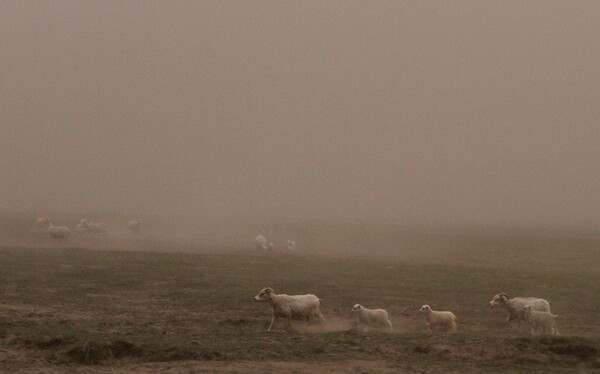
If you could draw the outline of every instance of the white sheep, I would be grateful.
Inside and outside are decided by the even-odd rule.
[[[442,327],[446,329],[451,332],[457,332],[457,318],[452,312],[448,311],[433,311],[429,305],[424,305],[418,310],[424,314],[426,326],[429,332],[431,332],[433,327]]]
[[[559,316],[545,311],[533,311],[531,305],[525,305],[523,309],[524,318],[526,322],[530,325],[532,335],[537,335],[541,334],[546,335],[558,335],[558,332],[556,328],[555,318]]]
[[[295,241],[289,240],[288,239],[285,246],[285,250],[288,252],[293,252],[295,251],[296,245]]]
[[[69,228],[64,226],[54,226],[52,222],[50,220],[48,228],[48,234],[49,234],[51,238],[68,240],[71,232]]]
[[[391,321],[389,320],[389,316],[387,311],[383,309],[369,309],[365,308],[360,304],[355,304],[352,309],[353,313],[357,316],[357,321],[359,325],[374,326],[379,326],[386,327],[387,330],[391,331],[393,330]]]
[[[141,224],[142,224],[140,220],[132,220],[128,222],[127,229],[134,235],[138,235],[141,229]]]
[[[84,228],[90,233],[99,234],[106,234],[107,232],[107,225],[103,222],[94,222],[90,220],[85,219],[81,219],[83,220],[80,220],[79,225]]]
[[[257,252],[262,253],[270,252],[272,251],[274,246],[272,242],[267,242],[267,240],[263,235],[259,235],[254,239],[255,244],[255,248]]]
[[[37,217],[36,224],[37,230],[40,232],[45,232],[48,230],[51,220],[49,217],[39,217],[38,219]]]
[[[285,318],[291,327],[291,320],[300,320],[309,321],[314,318],[318,319],[321,323],[326,321],[320,310],[321,300],[313,294],[299,295],[275,294],[272,288],[268,287],[262,289],[254,298],[254,302],[266,302],[272,306],[272,320],[266,332],[270,332],[274,324],[278,318]]]
[[[508,310],[509,314],[506,320],[508,322],[515,320],[524,320],[523,310],[525,305],[530,305],[533,311],[550,312],[550,303],[546,300],[540,298],[528,297],[516,297],[511,299],[506,293],[500,293],[495,295],[489,303],[489,307],[502,307]]]

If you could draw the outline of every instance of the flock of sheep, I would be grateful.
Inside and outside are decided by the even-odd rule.
[[[254,241],[255,245],[255,249],[257,253],[266,254],[274,252],[274,245],[272,242],[268,242],[264,235],[261,234],[256,237]],[[296,249],[296,242],[291,240],[287,240],[286,244],[282,247],[283,252],[294,252]]]
[[[510,298],[506,293],[501,293],[494,296],[489,303],[489,307],[499,307],[507,309],[508,313],[507,322],[514,320],[522,320],[528,323],[533,335],[558,335],[555,320],[557,316],[551,313],[549,302],[543,299],[530,297],[526,298],[520,297]],[[280,318],[284,319],[291,325],[292,320],[310,321],[315,320],[323,324],[327,322],[321,311],[321,300],[313,294],[297,295],[275,294],[272,288],[268,287],[261,290],[253,299],[257,302],[265,302],[272,306],[272,319],[267,331],[271,331],[276,321]],[[393,328],[388,312],[383,309],[369,309],[357,303],[352,309],[358,326],[380,328],[392,332]],[[428,305],[424,305],[418,310],[423,314],[426,327],[429,332],[438,328],[448,332],[457,332],[457,317],[451,311],[435,311]],[[47,232],[51,238],[68,240],[72,230],[65,226],[55,226],[50,218],[46,217],[37,218],[37,227],[40,232]],[[82,234],[108,234],[106,223],[82,219],[74,229],[75,233]],[[275,245],[267,240],[265,236],[261,234],[256,237],[254,241],[256,252],[263,254],[273,253]],[[141,229],[141,220],[133,220],[128,223],[127,228],[132,234],[137,235]],[[296,248],[296,243],[288,239],[283,248],[283,252],[294,252]]]
[[[490,307],[499,307],[507,309],[508,315],[507,322],[514,320],[523,320],[530,326],[532,335],[558,335],[555,320],[556,315],[550,313],[550,303],[543,299],[530,297],[526,298],[520,297],[510,298],[506,293],[501,293],[494,296],[489,303]],[[262,289],[253,299],[257,302],[265,302],[272,306],[272,319],[267,331],[270,332],[277,319],[284,318],[290,327],[293,320],[310,321],[315,320],[322,324],[328,323],[321,312],[321,299],[311,294],[297,295],[276,294],[270,286]],[[357,325],[371,328],[384,329],[391,332],[393,328],[387,311],[383,309],[368,309],[357,303],[352,309],[355,316]],[[457,317],[451,311],[435,311],[428,305],[423,305],[419,310],[424,316],[426,328],[430,332],[434,329],[441,329],[447,332],[457,332]]]
[[[68,227],[64,226],[55,226],[49,217],[39,217],[36,222],[37,231],[41,233],[47,233],[52,238],[57,239],[68,240],[72,232]],[[102,222],[96,222],[86,219],[81,219],[74,229],[73,232],[78,235],[93,234],[99,234],[104,235],[108,233],[108,227],[106,223]],[[127,229],[134,235],[140,234],[141,226],[141,220],[132,220],[127,224]]]

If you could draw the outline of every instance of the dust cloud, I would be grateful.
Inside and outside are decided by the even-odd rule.
[[[600,83],[600,3],[588,1],[522,2],[433,2],[411,1],[333,2],[129,1],[82,2],[64,1],[25,2],[4,0],[0,5],[0,75],[0,210],[8,214],[63,215],[65,224],[74,225],[79,218],[92,216],[122,224],[129,218],[143,217],[154,232],[165,231],[154,217],[171,224],[167,231],[175,237],[182,221],[189,236],[231,232],[244,240],[285,220],[312,228],[338,224],[355,231],[355,218],[369,223],[394,222],[397,226],[477,226],[481,225],[594,227],[600,223],[600,134],[598,130]]]

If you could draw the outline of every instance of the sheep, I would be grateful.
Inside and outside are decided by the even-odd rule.
[[[534,311],[531,305],[528,304],[523,307],[523,311],[524,319],[530,326],[532,335],[536,335],[541,334],[554,336],[559,334],[556,328],[555,318],[559,315],[555,315],[549,312],[543,311]]]
[[[316,296],[312,294],[300,295],[275,294],[271,287],[265,287],[254,298],[254,302],[266,302],[272,306],[272,320],[266,332],[270,332],[274,324],[278,318],[285,318],[291,327],[291,320],[304,320],[309,321],[313,318],[317,318],[321,323],[326,321],[320,310],[321,300]]]
[[[255,248],[257,252],[262,253],[270,252],[272,251],[274,246],[272,242],[267,242],[267,240],[263,235],[259,235],[254,239],[255,244]]]
[[[48,232],[51,238],[68,240],[71,232],[69,228],[68,227],[60,226],[54,226],[52,222],[50,220],[48,228]]]
[[[37,217],[36,224],[37,230],[40,232],[46,232],[48,229],[51,219],[48,217],[39,217],[38,219]]]
[[[84,219],[80,220],[79,225],[80,225],[86,229],[89,233],[102,234],[106,234],[107,232],[107,226],[105,223],[101,222],[97,222],[89,221],[87,219]]]
[[[285,246],[285,250],[288,252],[294,252],[296,245],[295,241],[289,240],[288,239]]]
[[[530,305],[533,311],[550,312],[550,303],[546,300],[540,298],[528,297],[516,297],[511,299],[506,293],[500,293],[495,295],[489,303],[489,307],[502,307],[508,310],[509,314],[506,320],[508,322],[515,320],[524,320],[523,309],[525,305]]]
[[[357,315],[357,321],[358,325],[367,325],[381,326],[385,327],[389,331],[393,331],[392,324],[389,318],[388,312],[383,309],[370,309],[364,308],[361,304],[357,304],[352,307],[353,314]]]
[[[138,235],[141,229],[141,224],[142,224],[140,220],[132,220],[128,222],[127,229],[134,235]]]
[[[445,327],[448,331],[453,332],[457,332],[456,316],[452,312],[448,311],[433,311],[429,305],[424,305],[418,310],[425,315],[425,323],[428,330],[430,332],[432,331],[432,327]]]

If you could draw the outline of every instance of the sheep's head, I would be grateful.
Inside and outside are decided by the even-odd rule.
[[[531,305],[528,305],[528,304],[524,306],[523,309],[524,314],[527,314],[531,312],[532,310]]]
[[[353,312],[355,312],[361,309],[363,309],[363,306],[359,304],[355,304],[352,309]]]
[[[272,298],[273,289],[269,287],[266,288],[263,288],[254,298],[255,303],[256,302],[267,302],[271,300]]]
[[[424,305],[418,310],[422,313],[427,314],[431,312],[432,310],[430,306],[426,304],[427,305]]]
[[[500,293],[495,295],[491,301],[489,302],[489,306],[492,307],[501,306],[506,305],[509,299],[509,296],[505,293]]]

